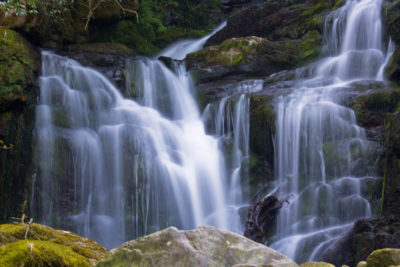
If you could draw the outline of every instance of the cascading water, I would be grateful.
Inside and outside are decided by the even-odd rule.
[[[242,186],[246,181],[247,177],[245,168],[247,167],[244,163],[249,158],[249,138],[250,118],[249,120],[250,100],[246,94],[262,91],[263,85],[263,80],[245,80],[236,85],[232,90],[232,94],[223,98],[217,102],[208,104],[203,113],[203,121],[207,128],[207,132],[217,137],[220,141],[225,157],[225,161],[228,172],[229,182],[228,198],[233,210],[238,211],[242,206],[244,202],[242,194]],[[237,225],[235,229],[241,229],[243,225]]]
[[[192,94],[191,79],[182,64],[174,64],[174,72],[158,60],[144,59],[129,63],[127,76],[135,79],[127,82],[135,85],[137,102],[123,98],[116,88],[101,74],[70,59],[47,52],[42,52],[42,76],[40,80],[40,103],[37,107],[37,121],[39,181],[40,194],[36,193],[36,212],[45,224],[64,228],[92,238],[110,248],[120,245],[123,241],[173,225],[185,229],[207,224],[234,231],[241,231],[237,209],[232,208],[241,203],[240,187],[231,194],[229,187],[237,186],[238,181],[231,182],[232,171],[226,167],[228,162],[221,150],[220,139],[206,134],[201,115]],[[235,113],[234,124],[241,132],[235,140],[235,146],[241,154],[234,159],[234,173],[239,172],[241,161],[248,151],[240,142],[248,143],[248,122],[244,116],[248,116],[248,100],[241,96]],[[200,49],[206,39],[202,39],[200,45],[197,40],[191,49]],[[184,53],[193,52],[185,49]]]
[[[364,191],[367,182],[375,178],[366,163],[370,149],[370,144],[366,139],[363,129],[357,126],[354,112],[350,109],[340,105],[341,100],[335,93],[336,89],[345,87],[354,80],[381,80],[384,66],[393,51],[391,45],[385,50],[382,39],[382,28],[380,14],[381,0],[348,0],[344,6],[330,14],[327,18],[325,28],[325,51],[329,56],[321,61],[314,70],[311,78],[302,78],[289,96],[279,98],[276,105],[277,117],[277,133],[276,152],[277,160],[276,173],[279,183],[276,194],[282,198],[287,198],[290,204],[284,206],[279,213],[277,235],[270,241],[271,247],[280,251],[299,262],[318,259],[329,245],[349,229],[352,223],[358,218],[371,216],[372,212]]]

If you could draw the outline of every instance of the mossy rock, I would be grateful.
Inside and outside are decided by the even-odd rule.
[[[400,249],[388,248],[384,248],[386,249],[382,249],[376,250],[369,255],[367,259],[367,267],[387,267],[391,266],[400,265]]]
[[[29,95],[29,91],[33,86],[37,78],[36,76],[38,68],[38,55],[31,45],[19,34],[12,30],[0,27],[0,48],[2,52],[0,54],[0,111],[4,111],[11,107],[15,103],[20,102],[24,103],[28,101]]]
[[[91,264],[82,256],[75,252],[70,248],[65,246],[46,241],[30,240],[23,240],[5,245],[0,247],[0,266],[8,267],[19,266],[91,266]]]
[[[226,40],[221,44],[217,46],[212,46],[188,55],[186,59],[189,70],[216,68],[226,68],[224,75],[231,73],[248,73],[260,75],[268,75],[284,69],[288,69],[303,66],[319,56],[322,38],[318,31],[311,31],[305,35],[302,39],[274,42],[258,37],[253,36],[238,38],[234,38]]]
[[[392,89],[390,90],[373,90],[357,97],[353,99],[352,109],[355,111],[357,118],[359,124],[364,127],[372,127],[382,125],[385,118],[386,113],[391,113],[397,111],[399,108],[400,94],[400,90],[396,89]]]
[[[324,262],[306,262],[308,263],[304,263],[299,266],[301,267],[335,267],[335,265]]]
[[[8,257],[16,257],[16,259],[25,255],[28,250],[25,247],[27,243],[25,242],[36,242],[39,248],[48,249],[50,253],[57,255],[58,251],[63,248],[69,253],[72,258],[83,259],[86,265],[92,265],[104,257],[107,252],[105,248],[90,239],[79,236],[68,231],[56,230],[46,226],[38,224],[31,224],[27,236],[28,240],[24,240],[27,227],[28,226],[16,223],[14,224],[8,224],[0,225],[0,255],[5,255],[7,252],[11,253],[8,248],[17,248],[20,250],[17,255],[11,255]],[[69,264],[59,265],[53,265],[56,266],[64,266]],[[0,267],[1,265],[1,259],[4,257],[0,257]],[[11,245],[14,243],[18,243],[18,245]],[[53,266],[51,264],[43,266]],[[39,264],[33,266],[42,266]],[[47,260],[45,257],[43,261]],[[80,266],[79,264],[75,266]]]

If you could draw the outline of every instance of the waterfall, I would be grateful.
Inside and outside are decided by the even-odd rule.
[[[303,262],[318,259],[326,248],[345,233],[357,218],[372,216],[370,204],[366,198],[364,190],[368,181],[375,179],[374,174],[367,162],[368,154],[372,148],[370,143],[366,138],[364,130],[357,126],[354,111],[339,104],[341,100],[335,92],[338,88],[345,88],[351,82],[357,80],[381,80],[384,66],[393,51],[392,44],[386,49],[382,40],[382,24],[380,16],[381,0],[348,0],[344,6],[332,12],[326,19],[324,34],[325,45],[324,50],[328,56],[320,61],[311,78],[301,77],[290,95],[277,99],[276,110],[277,116],[276,165],[276,174],[279,185],[278,196],[289,200],[289,204],[284,206],[279,213],[277,235],[270,240],[271,246],[299,262]]]
[[[39,193],[35,194],[37,205],[36,211],[42,223],[71,230],[81,235],[92,238],[109,248],[116,247],[125,241],[170,226],[188,229],[201,225],[213,225],[217,227],[238,232],[242,231],[238,210],[243,203],[239,179],[242,162],[248,155],[248,118],[249,100],[243,95],[233,101],[233,114],[220,114],[219,120],[229,117],[233,123],[229,129],[207,134],[199,108],[193,96],[193,85],[190,77],[182,63],[174,63],[171,70],[157,59],[139,59],[127,65],[128,84],[135,86],[134,100],[125,98],[120,93],[103,75],[92,69],[82,66],[74,60],[47,52],[42,52],[42,75],[40,79],[40,96],[36,119]],[[222,138],[229,131],[235,131],[234,150],[238,152],[231,157],[224,154]],[[199,41],[192,41],[192,49],[198,49],[206,42],[204,38]],[[243,83],[238,91],[253,88],[252,83]],[[184,53],[194,52],[185,48]],[[180,51],[173,48],[166,51]]]
[[[222,29],[227,25],[227,21],[224,21],[208,35],[201,38],[197,40],[182,40],[175,43],[164,49],[160,54],[160,56],[170,57],[171,58],[179,60],[183,60],[186,56],[187,54],[192,53],[196,51],[201,49],[209,38]]]

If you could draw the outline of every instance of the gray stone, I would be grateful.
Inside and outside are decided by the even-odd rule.
[[[118,248],[112,250],[106,258],[99,263],[98,266],[209,266],[260,266],[281,267],[294,267],[298,265],[290,259],[283,255],[265,246],[252,241],[240,235],[208,226],[203,226],[189,231],[181,231],[174,227],[169,228],[138,239],[133,241],[127,242]]]

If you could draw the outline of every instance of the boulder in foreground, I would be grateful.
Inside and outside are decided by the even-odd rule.
[[[259,266],[282,267],[294,267],[298,265],[287,257],[263,245],[257,243],[237,234],[222,230],[209,226],[203,226],[189,231],[181,231],[174,227],[169,228],[138,239],[133,241],[127,242],[118,248],[112,250],[106,258],[99,262],[98,266],[209,266]]]

